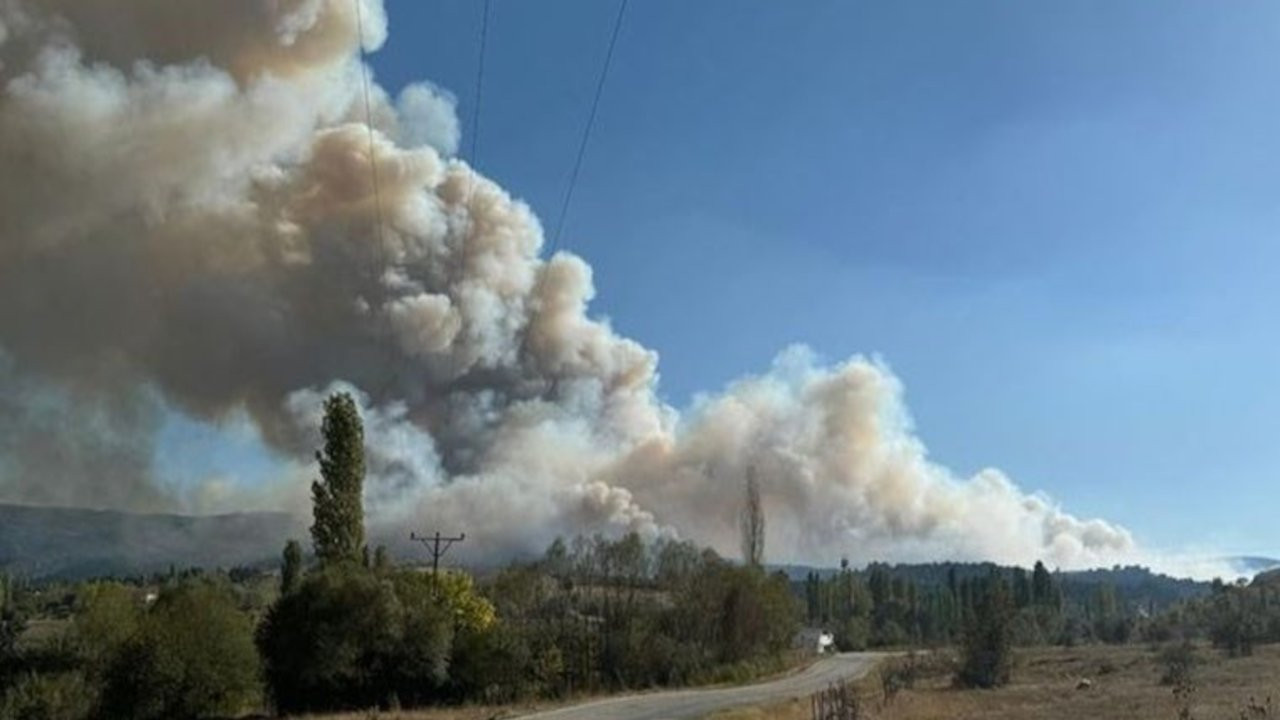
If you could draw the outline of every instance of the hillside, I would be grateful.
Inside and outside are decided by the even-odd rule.
[[[1107,587],[1123,606],[1159,610],[1181,601],[1206,595],[1211,587],[1210,583],[1156,573],[1145,567],[1128,566],[1080,571],[1058,571],[1053,575],[1065,598],[1082,606],[1092,602],[1101,587]],[[992,571],[1011,572],[1014,568],[986,563],[935,562],[931,563],[880,565],[892,577],[910,581],[923,588],[941,586],[948,583],[952,574],[958,580],[969,580],[988,576]],[[819,577],[828,578],[840,571],[833,568],[813,568],[792,565],[775,568],[787,573],[794,583],[800,583],[811,571]],[[871,567],[855,571],[855,575],[865,578]]]
[[[175,566],[226,567],[259,563],[276,557],[289,534],[297,534],[292,517],[279,513],[245,513],[211,516],[149,514],[0,504],[0,570],[33,578],[74,578],[155,572]]]

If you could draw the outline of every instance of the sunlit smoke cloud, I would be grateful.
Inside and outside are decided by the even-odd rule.
[[[787,349],[771,369],[701,398],[683,415],[657,399],[657,355],[588,313],[594,290],[590,267],[568,252],[542,260],[543,230],[531,209],[458,159],[459,125],[453,95],[426,82],[409,86],[396,97],[372,87],[373,157],[381,186],[375,199],[359,49],[376,50],[386,37],[386,15],[378,0],[362,0],[363,38],[350,0],[139,0],[127,3],[86,3],[79,0],[0,0],[0,343],[5,359],[0,426],[13,432],[0,445],[0,499],[134,508],[283,505],[305,514],[322,398],[337,387],[356,394],[368,428],[370,524],[383,536],[403,538],[410,527],[466,528],[472,555],[500,556],[537,550],[559,534],[626,531],[691,538],[733,555],[742,486],[749,470],[759,478],[769,519],[768,555],[774,561],[981,559],[1075,567],[1142,557],[1129,532],[1105,521],[1078,518],[992,469],[964,479],[931,460],[912,427],[898,380],[884,364],[862,358],[826,365],[802,348]],[[222,478],[183,496],[152,477],[148,462],[160,404],[211,424],[245,413],[286,467],[275,485],[246,491]],[[42,451],[13,439],[37,432]]]

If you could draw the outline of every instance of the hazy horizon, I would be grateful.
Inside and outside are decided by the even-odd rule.
[[[0,389],[0,501],[191,512],[297,508],[306,501],[320,400],[335,388],[358,394],[371,448],[370,516],[383,529],[447,523],[471,527],[476,555],[527,552],[554,536],[599,530],[687,537],[731,554],[743,478],[755,472],[763,485],[774,562],[976,560],[1083,567],[1133,563],[1204,575],[1206,558],[1271,554],[1280,541],[1267,512],[1280,347],[1267,332],[1277,305],[1270,197],[1280,182],[1266,121],[1280,98],[1264,82],[1280,8],[1248,3],[1226,17],[1204,6],[1019,8],[979,3],[956,7],[650,2],[628,9],[557,255],[549,246],[618,6],[584,0],[491,6],[479,122],[474,122],[481,3],[360,0],[374,96],[368,136],[355,19],[348,3],[184,16],[146,4],[128,11],[137,33],[107,37],[93,9],[55,0],[31,16],[0,10],[0,147],[25,153],[0,176]],[[370,151],[383,178],[380,197],[371,190]],[[190,47],[170,43],[176,25]]]

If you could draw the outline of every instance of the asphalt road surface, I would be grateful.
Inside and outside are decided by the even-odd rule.
[[[782,701],[794,697],[806,696],[835,682],[862,676],[870,670],[881,656],[875,653],[845,653],[821,659],[801,672],[761,684],[698,690],[665,691],[610,698],[526,716],[521,720],[690,720],[726,708]]]

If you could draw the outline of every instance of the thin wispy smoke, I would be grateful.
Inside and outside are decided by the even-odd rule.
[[[209,423],[246,412],[270,447],[295,463],[274,485],[240,496],[221,485],[208,491],[222,503],[305,505],[322,397],[336,386],[356,391],[368,423],[371,523],[393,536],[409,524],[467,529],[469,553],[509,554],[540,548],[557,534],[634,529],[650,535],[678,534],[736,555],[741,490],[748,470],[759,479],[768,521],[769,560],[962,558],[1081,566],[1134,558],[1135,541],[1121,526],[1072,516],[992,469],[963,479],[930,460],[912,428],[897,379],[884,364],[859,357],[830,366],[799,347],[784,351],[770,371],[742,379],[681,414],[656,397],[657,355],[588,313],[594,290],[589,266],[568,252],[540,260],[544,232],[531,209],[454,157],[460,135],[452,95],[429,84],[411,86],[394,99],[375,86],[372,111],[384,230],[378,234],[360,84],[361,69],[351,0],[0,0],[0,346],[4,353],[0,410],[0,499],[151,508],[190,502],[151,474],[148,459],[162,404]],[[364,48],[375,51],[386,36],[386,16],[379,0],[363,0]]]

